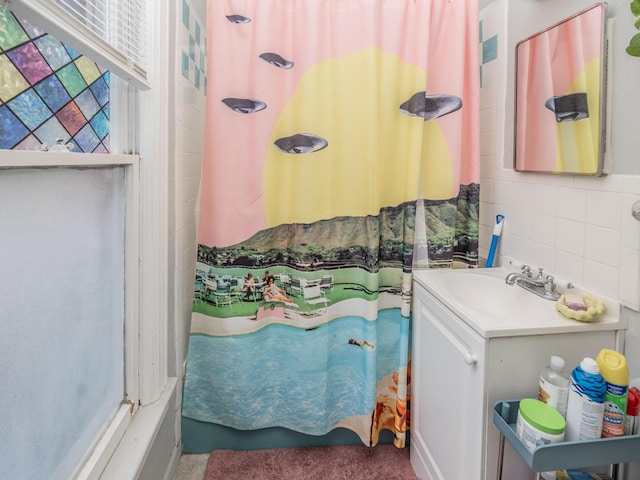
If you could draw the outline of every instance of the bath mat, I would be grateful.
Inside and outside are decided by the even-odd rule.
[[[218,450],[212,452],[208,460],[204,480],[335,480],[418,480],[409,462],[409,448],[399,449],[392,445],[379,445],[371,448],[358,445],[343,446],[302,447],[255,450],[248,451]]]

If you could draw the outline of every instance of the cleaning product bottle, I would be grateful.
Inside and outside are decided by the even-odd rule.
[[[551,356],[549,366],[542,370],[539,381],[539,385],[538,400],[548,404],[557,410],[565,418],[566,412],[569,390],[569,379],[564,373],[564,369],[565,363],[564,359],[558,356]]]
[[[606,387],[602,431],[602,438],[620,436],[624,435],[624,427],[627,408],[629,377],[628,369],[625,357],[621,353],[608,349],[602,349],[596,358],[597,363],[601,373],[606,383]]]
[[[590,440],[601,438],[606,384],[599,370],[597,362],[592,358],[586,356],[572,372],[570,379],[568,405],[567,403],[565,441]]]
[[[628,392],[627,412],[625,418],[625,435],[633,435],[640,432],[640,426],[638,416],[640,412],[640,389],[634,386],[630,386]]]

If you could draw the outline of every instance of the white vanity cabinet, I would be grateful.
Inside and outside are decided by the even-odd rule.
[[[439,281],[452,274],[469,275],[474,271],[416,271],[413,296],[410,450],[412,466],[420,480],[494,480],[497,475],[499,432],[492,422],[492,412],[495,401],[537,397],[539,371],[549,362],[550,355],[563,356],[568,372],[586,356],[595,357],[602,348],[616,348],[617,333],[625,327],[618,314],[597,325],[570,321],[557,317],[553,302],[540,299],[542,311],[549,309],[549,319],[541,325],[522,325],[517,314],[511,319],[508,314],[476,311],[455,301],[449,290],[455,285],[466,285],[465,281]],[[523,480],[536,478],[521,457],[507,443],[505,451],[502,479]],[[503,292],[511,295],[534,295],[517,286]],[[503,275],[501,268],[491,275]]]

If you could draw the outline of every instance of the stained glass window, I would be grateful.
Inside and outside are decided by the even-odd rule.
[[[32,150],[55,144],[60,139],[73,145],[72,152],[109,153],[109,105],[110,73],[69,46],[62,43],[0,5],[0,149]]]

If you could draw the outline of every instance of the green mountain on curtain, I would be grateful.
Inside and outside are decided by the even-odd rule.
[[[313,268],[358,267],[369,270],[392,266],[398,267],[411,265],[413,255],[416,207],[415,202],[409,202],[397,206],[382,208],[378,216],[348,217],[338,217],[309,224],[285,224],[260,231],[245,241],[229,247],[220,248],[198,245],[198,260],[211,266],[224,267],[240,266],[257,267],[277,264],[295,267]],[[477,259],[479,187],[476,183],[461,187],[458,198],[441,201],[425,201],[425,217],[428,239],[429,258],[435,267],[444,262],[450,263],[452,251],[455,258],[457,251],[464,252],[458,260],[472,263]]]

